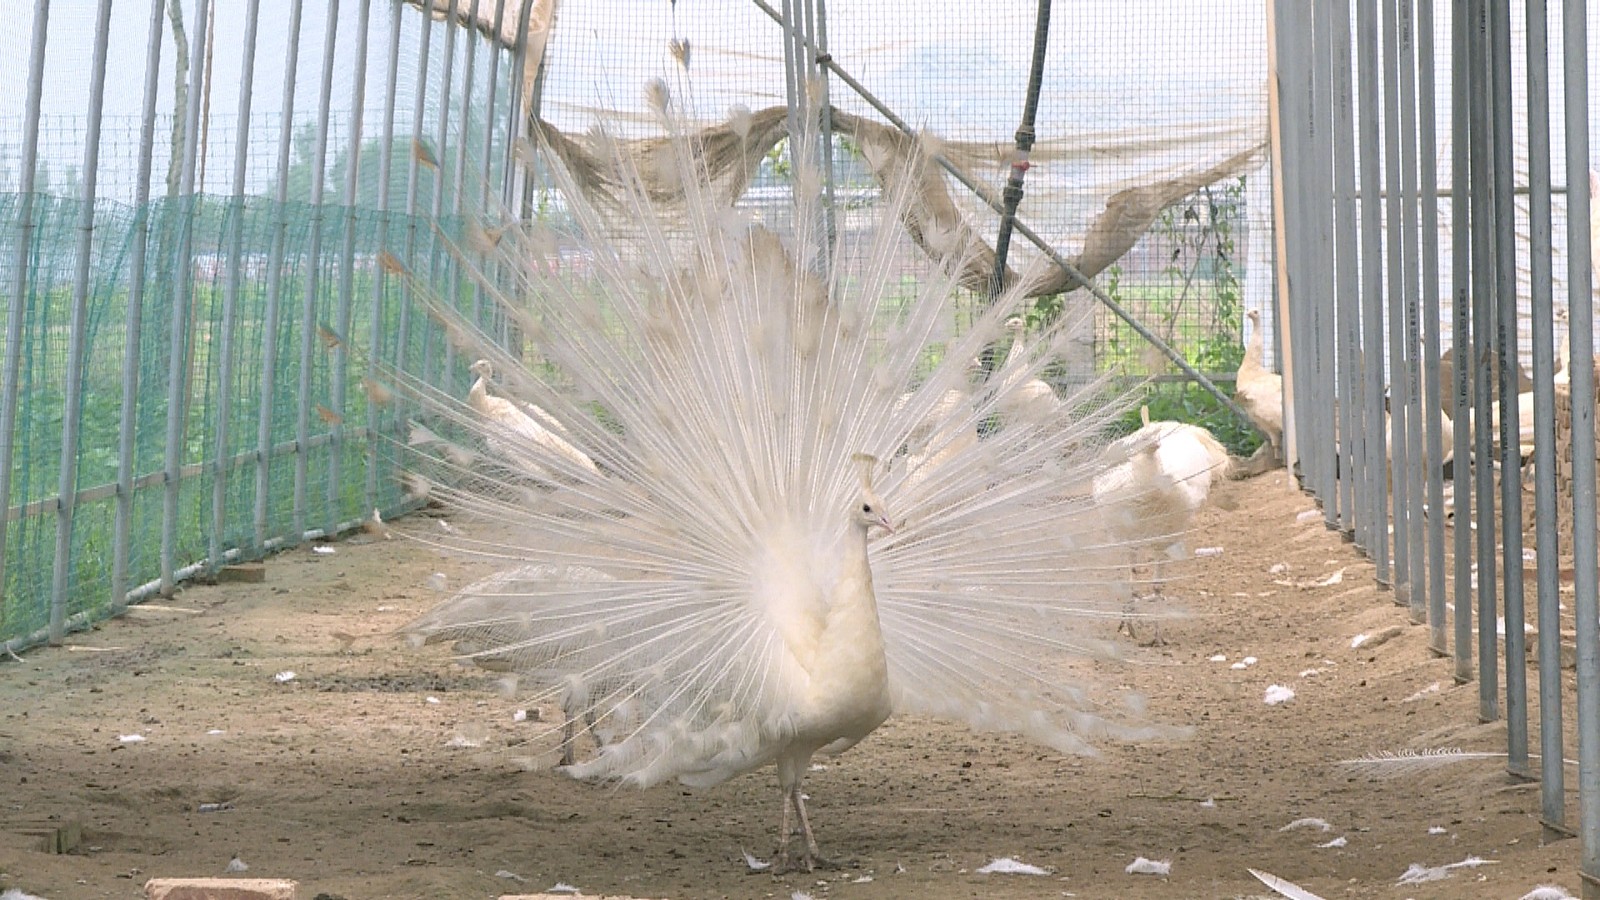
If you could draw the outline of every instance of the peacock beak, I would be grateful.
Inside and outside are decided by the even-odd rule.
[[[886,516],[880,516],[876,524],[890,534],[895,534],[895,529],[889,520]]]

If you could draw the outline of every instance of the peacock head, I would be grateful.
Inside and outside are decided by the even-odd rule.
[[[492,378],[493,370],[492,364],[486,359],[479,359],[469,367],[469,371],[473,374],[486,379]]]
[[[892,534],[894,531],[884,503],[876,494],[872,487],[872,473],[878,462],[877,458],[869,454],[859,453],[851,457],[859,466],[861,493],[852,519],[865,530],[877,526]]]

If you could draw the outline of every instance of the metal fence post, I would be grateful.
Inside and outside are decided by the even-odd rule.
[[[168,396],[160,588],[163,595],[170,595],[174,588],[183,461],[190,395],[188,357],[190,289],[193,272],[189,259],[193,229],[193,214],[198,202],[194,184],[200,138],[199,131],[200,99],[205,67],[197,63],[191,66],[183,157],[179,197],[187,198],[188,212],[179,228],[177,244],[172,263],[174,282],[169,341]],[[208,31],[207,24],[210,7],[208,0],[202,0],[196,5],[191,60],[204,59]]]
[[[1583,3],[1563,4],[1563,71],[1568,199],[1568,286],[1573,465],[1573,538],[1577,710],[1582,896],[1587,900],[1600,899],[1600,696],[1600,605],[1597,601],[1595,449],[1591,233],[1589,179],[1580,176],[1590,165],[1586,7]]]
[[[142,320],[149,228],[150,179],[152,170],[156,103],[159,83],[165,0],[153,0],[148,31],[143,107],[135,201],[136,221],[131,252],[129,295],[125,324],[124,352],[122,376],[122,403],[120,412],[117,505],[114,528],[112,588],[111,601],[113,609],[126,606],[131,548],[137,417],[139,394]]]
[[[332,347],[330,404],[333,412],[329,450],[326,531],[330,536],[336,532],[340,521],[339,500],[341,492],[342,460],[345,444],[345,417],[347,412],[348,352],[352,315],[355,243],[366,73],[371,0],[359,0],[358,27],[356,38],[356,57],[344,188],[345,226],[340,256],[340,276],[335,330],[337,343]],[[370,509],[360,510],[363,518],[372,514]]]
[[[15,440],[22,342],[18,338],[22,332],[29,290],[28,261],[34,237],[34,192],[38,135],[50,1],[36,0],[34,14],[22,151],[21,156],[19,223],[7,318],[7,335],[3,382],[0,386],[0,508],[9,509]],[[0,523],[0,594],[5,592],[6,539],[10,524],[8,515]]]
[[[208,565],[213,572],[222,566],[225,549],[223,540],[227,519],[227,484],[232,465],[229,449],[233,386],[235,324],[242,274],[244,195],[249,154],[249,133],[260,0],[248,0],[241,69],[237,132],[230,206],[232,213],[221,326],[218,344],[219,363],[211,528]]]
[[[378,169],[376,203],[379,213],[376,245],[380,253],[387,253],[390,219],[390,181],[392,169],[400,42],[403,19],[403,0],[393,0],[390,11],[391,17],[388,48],[382,136]],[[382,358],[384,331],[383,314],[387,280],[383,267],[379,266],[373,270],[373,288],[367,371],[369,385],[376,384],[379,362]],[[367,506],[376,509],[378,504],[378,449],[380,425],[380,403],[369,393],[367,405],[366,427],[368,433],[366,487]]]
[[[260,383],[262,400],[258,417],[256,490],[254,514],[256,553],[265,553],[271,491],[271,463],[274,452],[273,429],[273,405],[278,367],[277,362],[288,222],[286,212],[288,181],[294,125],[293,114],[298,67],[299,45],[303,0],[291,0],[289,17],[281,118],[274,199],[276,218],[269,252],[264,320],[263,360]]]
[[[295,542],[306,540],[308,517],[307,503],[310,454],[310,417],[314,406],[312,370],[315,360],[317,298],[320,279],[324,196],[331,97],[338,26],[338,0],[329,0],[324,40],[315,147],[313,152],[309,203],[311,216],[307,249],[304,294],[302,300],[296,431],[296,444],[293,521]]]
[[[58,645],[64,638],[71,577],[72,543],[77,487],[77,461],[82,409],[83,371],[86,351],[89,283],[91,272],[99,151],[111,9],[111,0],[101,0],[97,15],[82,181],[76,251],[76,263],[69,330],[58,491],[57,524],[53,563],[48,641]]]

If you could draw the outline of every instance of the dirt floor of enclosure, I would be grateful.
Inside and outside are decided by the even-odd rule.
[[[656,898],[920,897],[1226,898],[1270,895],[1246,870],[1263,869],[1325,897],[1518,898],[1541,883],[1578,889],[1576,841],[1541,844],[1538,785],[1514,783],[1496,762],[1467,764],[1407,781],[1374,782],[1333,765],[1339,759],[1404,748],[1504,749],[1502,724],[1478,725],[1476,684],[1455,685],[1449,661],[1430,655],[1425,628],[1412,626],[1355,548],[1300,513],[1312,507],[1281,471],[1220,487],[1190,546],[1216,549],[1170,590],[1194,615],[1166,627],[1169,647],[1135,650],[1128,662],[1101,667],[1106,683],[1144,691],[1156,718],[1195,726],[1193,740],[1165,745],[1108,746],[1095,758],[1066,758],[1020,741],[932,721],[898,717],[806,782],[823,851],[850,860],[843,871],[778,877],[748,872],[741,850],[770,855],[780,803],[773,774],[753,773],[711,790],[621,791],[575,783],[548,770],[556,755],[534,716],[515,721],[520,703],[495,691],[494,675],[461,667],[436,648],[412,650],[387,634],[441,599],[436,572],[457,587],[487,569],[407,541],[362,535],[319,552],[304,547],[269,560],[264,583],[199,586],[0,668],[0,885],[52,899],[138,897],[148,876],[220,874],[237,857],[252,876],[297,878],[302,898],[486,898],[571,884],[585,892]],[[41,853],[36,832],[81,822],[82,844],[67,856]],[[1458,864],[1474,856],[1485,864],[1452,868],[1444,880],[1399,886],[1407,867]],[[1044,876],[979,874],[979,867],[1004,856],[1050,870]],[[1168,876],[1125,873],[1138,856],[1172,862]],[[421,515],[397,524],[401,534],[440,527]],[[1296,696],[1275,706],[1264,701],[1270,685],[1291,687]],[[1329,827],[1284,827],[1305,817],[1325,820]]]

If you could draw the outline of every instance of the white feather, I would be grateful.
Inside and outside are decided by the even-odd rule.
[[[1294,883],[1265,872],[1251,868],[1250,873],[1265,885],[1279,894],[1292,900],[1325,900],[1321,897],[1300,887]]]

